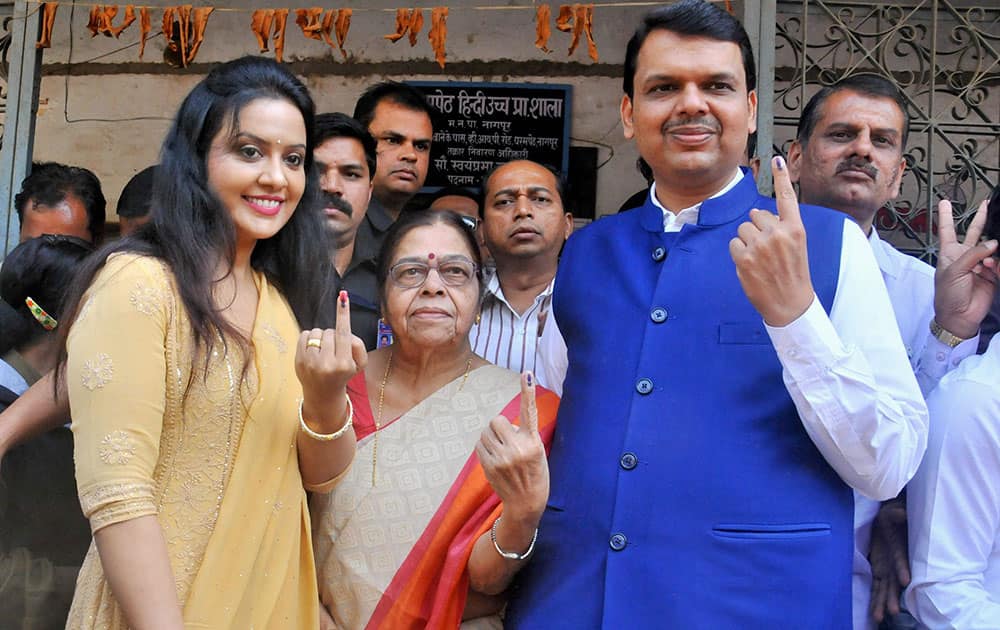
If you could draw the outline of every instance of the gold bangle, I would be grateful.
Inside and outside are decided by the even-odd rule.
[[[305,421],[302,413],[304,400],[300,400],[298,411],[298,417],[300,424],[300,428],[306,435],[315,440],[322,441],[332,441],[342,437],[352,428],[353,422],[353,412],[354,414],[353,404],[349,396],[345,396],[347,402],[348,412],[348,416],[346,421],[341,428],[334,432],[327,434],[323,434],[316,432],[309,428]]]

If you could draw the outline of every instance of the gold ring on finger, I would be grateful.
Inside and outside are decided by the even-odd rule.
[[[307,341],[306,348],[313,348],[320,349],[322,345],[322,342],[320,338],[311,338]]]

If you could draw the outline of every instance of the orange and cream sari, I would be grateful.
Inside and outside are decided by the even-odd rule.
[[[460,376],[396,419],[381,426],[378,433],[376,482],[373,488],[374,421],[363,373],[353,379],[347,388],[354,406],[358,448],[355,463],[341,483],[329,495],[314,495],[311,500],[313,537],[321,600],[340,628],[500,628],[497,616],[461,622],[468,589],[467,563],[476,541],[501,513],[501,502],[488,483],[473,449],[484,427],[499,413],[516,423],[520,405],[520,375],[489,364],[472,371],[464,384]],[[547,447],[554,428],[559,397],[539,387],[536,392],[540,434]]]

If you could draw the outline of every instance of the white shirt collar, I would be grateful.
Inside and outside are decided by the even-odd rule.
[[[686,224],[697,224],[699,213],[703,201],[674,213],[664,207],[656,197],[656,183],[651,184],[650,193],[653,204],[663,212],[664,218],[664,232],[677,232]],[[731,180],[720,190],[709,197],[709,199],[719,197],[727,193],[741,181],[744,175],[741,169],[737,167],[736,172]]]
[[[871,247],[878,266],[883,275],[887,275],[894,278],[898,276],[900,271],[897,258],[891,255],[887,249],[892,247],[881,239],[873,225],[868,236],[868,240]]]
[[[499,274],[494,272],[487,282],[485,289],[485,299],[492,298],[500,301],[507,306],[508,309],[513,310],[503,293],[502,287],[499,280]],[[553,292],[555,276],[545,289],[537,295],[534,301],[548,297]]]

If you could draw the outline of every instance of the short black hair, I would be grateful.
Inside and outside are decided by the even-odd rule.
[[[658,30],[667,30],[684,36],[709,38],[715,40],[735,43],[740,47],[748,93],[756,88],[756,72],[754,56],[750,40],[744,28],[737,19],[715,4],[700,0],[682,0],[669,6],[655,9],[647,13],[629,41],[627,47],[624,67],[623,90],[631,99],[634,95],[634,77],[637,67],[637,58],[642,45],[651,32]]]
[[[69,285],[84,258],[94,250],[94,245],[79,238],[66,235],[45,234],[25,241],[17,246],[8,254],[0,271],[0,356],[11,349],[20,350],[32,344],[47,332],[34,316],[25,302],[29,297],[51,317],[63,323],[66,301]]]
[[[833,94],[843,91],[849,91],[873,98],[885,98],[893,101],[903,114],[903,123],[901,149],[905,148],[908,137],[910,121],[906,102],[899,88],[884,76],[870,73],[850,75],[829,86],[824,87],[808,101],[801,114],[797,130],[796,139],[803,146],[807,144],[821,115],[822,106]]]
[[[117,203],[116,212],[119,217],[130,218],[138,218],[148,216],[150,208],[153,184],[157,169],[155,164],[144,169],[132,177],[123,189]]]
[[[391,102],[415,111],[426,113],[431,122],[432,130],[437,126],[436,119],[439,115],[437,111],[427,100],[422,92],[413,86],[403,83],[392,81],[385,81],[373,85],[367,88],[357,100],[353,117],[368,130],[374,118],[377,105],[384,101]]]
[[[565,207],[568,202],[569,186],[568,178],[563,174],[551,165],[527,159],[520,159],[496,164],[481,177],[480,184],[481,195],[480,212],[481,218],[485,217],[486,193],[488,183],[492,176],[502,167],[513,162],[521,161],[530,162],[539,166],[549,171],[554,177],[556,184],[556,191],[559,196],[561,204],[564,212],[572,212]]]
[[[21,224],[29,199],[40,205],[53,206],[65,200],[67,195],[72,194],[82,201],[88,216],[88,229],[95,243],[99,243],[103,236],[106,218],[106,200],[102,191],[100,182],[96,175],[88,169],[51,162],[33,163],[31,172],[22,182],[21,190],[15,197],[15,207]]]
[[[374,177],[377,164],[377,147],[375,139],[359,121],[341,112],[316,114],[314,125],[315,141],[316,147],[333,138],[354,138],[362,145],[369,172],[369,179]]]
[[[472,200],[477,203],[477,207],[481,205],[481,201],[482,195],[467,187],[450,184],[443,187],[436,192],[428,199],[427,206],[429,208],[436,201],[441,198],[451,196],[464,197]]]
[[[757,132],[755,131],[748,135],[746,150],[746,156],[749,161],[753,160],[754,157],[756,157],[757,149]]]

